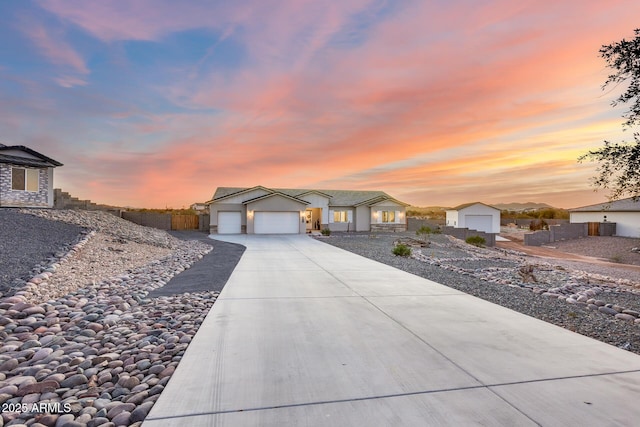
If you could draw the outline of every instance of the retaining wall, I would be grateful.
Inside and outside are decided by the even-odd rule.
[[[496,234],[479,231],[466,228],[457,228],[446,226],[442,228],[442,233],[449,235],[464,241],[469,237],[475,236],[479,236],[485,239],[485,245],[491,247],[495,246],[496,240]]]

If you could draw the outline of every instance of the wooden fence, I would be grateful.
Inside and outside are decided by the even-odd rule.
[[[600,235],[599,231],[600,223],[598,222],[588,222],[588,236],[598,236]]]
[[[198,215],[180,214],[171,214],[171,230],[195,230],[199,229],[199,219]]]

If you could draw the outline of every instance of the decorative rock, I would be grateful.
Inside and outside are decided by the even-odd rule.
[[[133,423],[143,421],[146,417],[150,411],[153,405],[153,402],[145,402],[137,407],[136,409],[132,411],[130,417],[129,422]]]
[[[44,381],[34,384],[30,384],[20,387],[16,394],[18,396],[24,396],[28,394],[37,393],[39,394],[47,392],[52,392],[59,388],[58,382],[49,380],[50,381]]]
[[[62,387],[75,387],[84,384],[86,384],[88,381],[87,377],[83,374],[76,374],[69,377],[60,383],[61,388]]]
[[[612,308],[607,307],[603,306],[600,306],[598,310],[599,311],[603,313],[615,316],[618,312]]]
[[[124,411],[112,418],[112,422],[117,426],[125,425],[129,425],[130,418],[131,414],[129,411]]]
[[[114,417],[123,412],[127,412],[128,413],[133,410],[135,409],[136,405],[129,403],[113,402],[116,404],[107,412],[107,417],[113,420]]]
[[[619,313],[615,315],[615,318],[622,320],[631,321],[635,321],[636,319],[637,318],[632,315],[628,314]]]

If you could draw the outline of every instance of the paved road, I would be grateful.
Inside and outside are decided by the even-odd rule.
[[[214,249],[191,267],[173,278],[164,286],[149,293],[148,297],[152,298],[162,296],[167,296],[189,292],[214,291],[221,292],[245,250],[244,246],[227,242],[210,240],[206,233],[195,231],[170,231],[171,234],[184,240],[199,240],[205,243],[213,245]]]
[[[475,425],[502,426],[635,425],[640,417],[640,356],[470,296],[459,291],[302,236],[225,236],[226,241],[244,245],[248,248],[187,350],[175,373],[143,424],[147,427],[184,425],[195,426],[466,426]]]

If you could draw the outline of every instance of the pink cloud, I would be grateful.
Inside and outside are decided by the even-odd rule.
[[[21,28],[24,33],[35,45],[43,56],[44,56],[61,70],[62,75],[54,80],[61,86],[68,87],[82,85],[86,84],[85,78],[90,72],[84,60],[81,56],[64,38],[63,34],[59,31],[50,29],[41,24],[29,21],[25,19]]]
[[[81,161],[84,166],[105,180],[89,180],[102,195],[134,205],[187,204],[209,198],[216,185],[329,186],[344,188],[382,188],[417,204],[446,201],[453,205],[481,195],[488,202],[506,201],[510,197],[585,197],[591,167],[575,166],[575,159],[544,157],[563,143],[551,138],[569,139],[568,135],[545,135],[547,142],[531,137],[545,132],[544,127],[575,128],[573,144],[591,145],[594,134],[576,126],[582,120],[610,107],[599,91],[605,72],[596,52],[601,44],[620,37],[620,27],[633,28],[634,13],[621,3],[564,2],[545,5],[498,1],[472,8],[417,2],[375,25],[353,46],[335,46],[332,37],[347,27],[353,14],[366,9],[366,3],[337,2],[226,4],[206,8],[194,1],[176,10],[170,2],[98,3],[92,11],[71,2],[43,1],[45,8],[105,41],[132,39],[157,40],[172,32],[193,28],[213,28],[243,44],[249,53],[250,66],[229,75],[196,73],[166,89],[173,101],[185,107],[224,111],[218,115],[147,115],[149,121],[132,127],[137,131],[129,137],[159,134],[155,152],[111,154],[106,151]],[[402,166],[402,162],[456,148],[455,156],[412,166]],[[515,160],[539,155],[537,162],[523,166]],[[561,189],[550,185],[560,177],[564,180]],[[585,22],[593,23],[590,32],[582,28]],[[487,147],[484,154],[474,151],[474,147]],[[574,19],[578,8],[582,18]],[[618,19],[612,24],[612,10]]]

